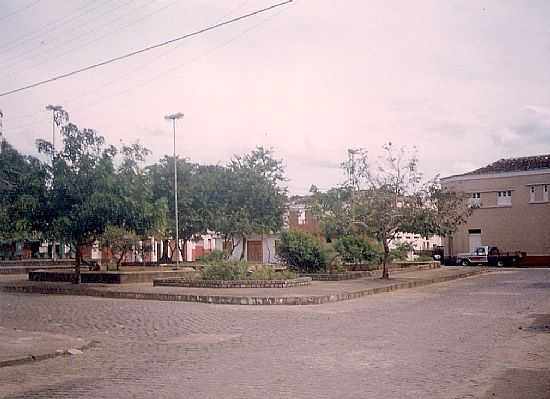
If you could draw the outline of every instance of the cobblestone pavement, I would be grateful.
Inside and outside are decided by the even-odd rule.
[[[29,295],[0,293],[0,326],[69,335],[97,341],[96,345],[82,354],[0,369],[0,397],[5,398],[389,398],[550,398],[550,335],[545,323],[550,324],[550,269],[506,270],[471,278],[326,305],[259,307],[106,299],[86,297]],[[514,386],[515,393],[505,385]]]

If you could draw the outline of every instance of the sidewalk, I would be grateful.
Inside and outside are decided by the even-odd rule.
[[[32,332],[16,329],[11,329],[0,327],[0,367],[12,366],[27,362],[47,359],[52,357],[72,354],[77,356],[83,350],[91,346],[91,342],[88,342],[80,338],[75,338],[64,335],[39,332]]]
[[[403,271],[391,274],[391,280],[382,280],[378,278],[365,278],[353,280],[337,281],[313,281],[310,286],[289,288],[228,288],[224,289],[169,287],[153,287],[151,283],[145,284],[111,285],[101,284],[82,284],[78,286],[68,283],[49,283],[18,280],[0,283],[0,291],[13,292],[70,295],[93,296],[108,298],[195,302],[218,304],[265,305],[299,305],[320,304],[348,300],[379,293],[388,292],[399,289],[410,288],[468,277],[483,273],[482,268],[472,267],[445,267],[441,268],[419,271]]]

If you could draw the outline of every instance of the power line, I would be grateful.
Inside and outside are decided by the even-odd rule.
[[[23,42],[33,39],[38,39],[39,37],[43,37],[49,33],[56,30],[64,25],[70,24],[81,17],[103,7],[105,5],[111,4],[108,0],[98,2],[90,3],[81,8],[79,12],[64,16],[53,21],[48,22],[37,29],[16,38],[15,40],[9,41],[0,45],[0,51],[5,52],[14,48],[24,46]]]
[[[67,100],[69,104],[72,104],[75,99],[81,99],[84,97],[89,97],[93,94],[119,81],[120,78],[129,76],[127,71],[122,74],[108,81],[99,88],[95,88],[77,96],[74,96]],[[34,118],[34,121],[26,121],[15,126],[15,129],[22,129],[44,123],[41,121],[36,121],[36,112],[31,112],[29,113],[15,116],[9,119],[18,121],[30,118]],[[163,53],[153,59],[146,62],[138,66],[131,71],[132,74],[141,70],[153,63],[158,61],[167,56],[175,50],[179,49],[184,42],[170,48],[169,48]],[[230,15],[241,8],[251,0],[243,0],[235,7],[233,7],[224,15],[216,20],[215,23],[221,22],[225,19],[230,17]],[[152,15],[165,10],[178,1],[177,0],[167,4],[161,8],[152,12],[124,27],[125,28],[146,18]],[[122,92],[118,92],[115,96],[124,93],[130,90],[125,90]],[[210,54],[212,52],[210,51],[203,56]],[[106,36],[105,35],[97,39],[98,40]],[[279,16],[280,13],[274,14]],[[245,30],[247,33],[250,29]],[[229,41],[236,40],[234,38]],[[171,69],[166,72],[173,71]],[[202,56],[197,58],[202,58]],[[155,79],[159,77],[158,75]]]
[[[67,34],[65,40],[57,41],[52,39],[51,43],[55,46],[55,49],[59,49],[60,45],[69,44],[91,33],[95,33],[104,26],[111,26],[122,17],[114,14],[114,12],[133,3],[133,0],[129,0],[124,3],[120,4],[116,7],[112,9],[108,9],[101,14],[94,17],[97,19],[103,17],[103,16],[114,15],[114,18],[101,25],[94,24],[92,29],[85,30],[77,34]],[[42,51],[46,50],[46,57],[42,57],[42,61],[49,56],[53,56],[51,50],[42,48],[44,47],[41,43],[39,46],[33,47],[5,59],[2,64],[8,66],[13,69],[17,69],[18,74],[21,74],[24,70],[31,69],[41,66],[42,64],[34,66],[28,66],[22,69],[15,67],[19,64],[27,62]],[[140,7],[146,6],[148,4],[146,3]],[[86,24],[80,25],[86,28]],[[49,41],[45,37],[43,41]],[[55,58],[59,57],[54,53]]]
[[[28,9],[32,7],[41,1],[42,0],[36,0],[32,2],[8,14],[0,18],[0,22],[13,16],[19,14],[19,13]]]
[[[0,97],[2,97],[42,85],[68,77],[118,61],[139,54],[177,42],[218,28],[244,19],[273,9],[293,2],[293,0],[286,0],[286,1],[234,18],[193,32],[158,44],[146,47],[142,49],[131,52],[121,56],[116,57],[70,72],[60,75],[22,87],[5,92],[0,93]]]

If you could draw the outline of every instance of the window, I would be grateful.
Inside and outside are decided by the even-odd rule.
[[[549,200],[548,188],[549,184],[533,184],[535,185],[530,185],[529,194],[530,194],[529,201],[531,203],[535,203],[548,202]]]
[[[298,218],[298,223],[299,225],[303,225],[306,224],[306,213],[304,209],[300,209],[299,211]]]
[[[481,196],[479,192],[473,192],[469,201],[469,206],[472,208],[477,208],[481,207]]]
[[[512,192],[510,191],[500,191],[498,192],[497,193],[497,206],[508,206],[512,205]]]

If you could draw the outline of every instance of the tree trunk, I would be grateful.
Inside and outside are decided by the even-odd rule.
[[[125,250],[123,250],[121,255],[117,260],[116,266],[116,270],[119,271],[120,269],[120,265],[127,251]]]
[[[389,279],[388,261],[389,257],[389,247],[387,242],[385,240],[384,243],[384,251],[383,264],[383,268],[382,279]]]
[[[247,241],[246,236],[243,235],[242,242],[242,249],[241,253],[240,258],[241,261],[245,260],[245,256],[247,249]]]
[[[81,247],[80,243],[76,243],[75,263],[75,268],[74,279],[73,283],[76,284],[80,284],[81,282],[81,272],[80,268],[81,264]]]

